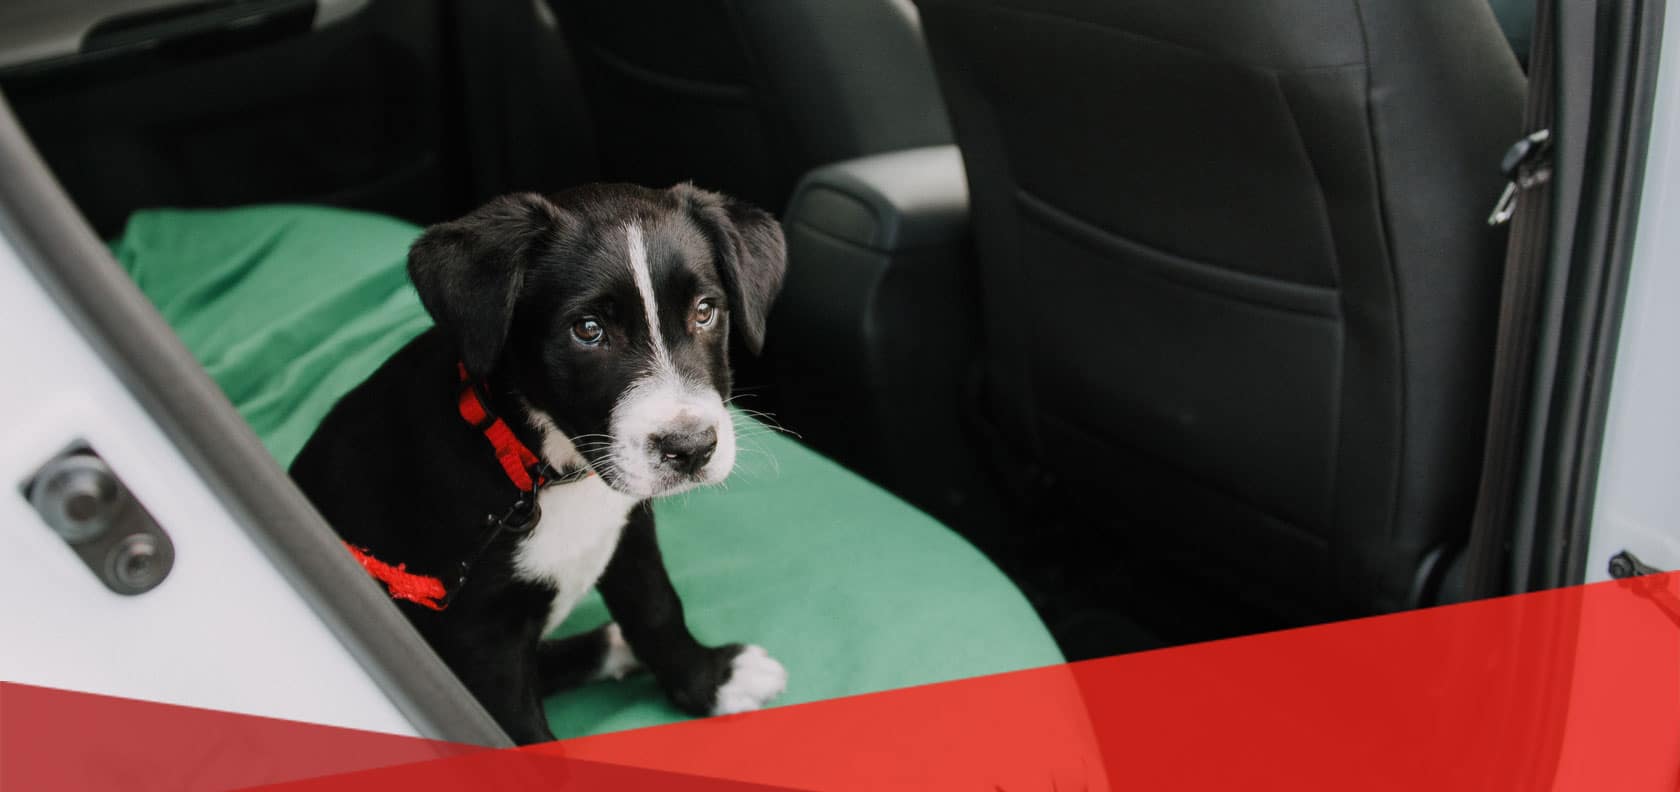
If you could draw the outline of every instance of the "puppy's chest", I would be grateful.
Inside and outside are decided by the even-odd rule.
[[[541,521],[516,549],[514,557],[515,575],[522,579],[552,587],[558,591],[551,604],[544,629],[544,635],[558,625],[598,580],[612,556],[630,510],[637,501],[605,486],[597,476],[573,483],[557,486],[544,491],[539,497],[542,513]]]

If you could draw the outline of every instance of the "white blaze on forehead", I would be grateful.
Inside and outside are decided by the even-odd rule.
[[[659,328],[658,312],[646,247],[640,225],[633,222],[627,225],[627,243],[632,274],[641,298],[655,355],[655,365],[668,370],[672,367],[670,356]]]
[[[678,371],[661,331],[646,242],[640,225],[633,222],[626,225],[628,263],[644,308],[653,356],[650,367],[641,377],[630,383],[614,407],[611,418],[612,457],[620,487],[644,497],[678,491],[693,485],[694,481],[672,482],[647,449],[648,438],[664,433],[675,423],[698,421],[715,429],[719,442],[701,477],[710,483],[722,480],[734,466],[736,449],[732,422],[724,407],[721,393],[688,379]]]

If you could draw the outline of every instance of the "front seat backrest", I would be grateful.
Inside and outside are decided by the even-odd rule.
[[[1403,607],[1426,554],[1462,538],[1475,495],[1502,261],[1502,236],[1483,222],[1502,185],[1499,157],[1520,130],[1525,82],[1485,0],[920,0],[925,32],[971,181],[985,316],[988,395],[1004,434],[1093,501],[1121,528],[1259,593],[1302,621]]]
[[[780,212],[796,180],[807,170],[824,163],[893,150],[950,143],[951,133],[910,0],[559,0],[549,0],[574,52],[596,127],[604,178],[658,185],[689,179]]]

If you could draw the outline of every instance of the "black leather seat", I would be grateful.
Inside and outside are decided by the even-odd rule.
[[[595,120],[604,178],[662,185],[686,179],[745,198],[779,214],[799,176],[819,164],[886,151],[949,143],[951,134],[912,5],[906,0],[549,0],[572,47],[589,106]]]
[[[1484,221],[1502,186],[1499,157],[1520,131],[1525,82],[1485,0],[919,0],[926,35],[968,170],[979,252],[990,410],[1006,438],[1055,474],[1064,499],[1088,499],[1091,530],[1113,530],[1272,602],[1267,607],[1305,622],[1409,606],[1433,557],[1463,541],[1478,474],[1504,243]]]

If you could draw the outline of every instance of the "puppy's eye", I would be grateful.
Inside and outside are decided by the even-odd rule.
[[[715,323],[718,312],[711,300],[703,298],[697,302],[693,310],[691,319],[695,326],[702,329],[710,327]]]
[[[586,318],[576,322],[572,327],[574,338],[580,343],[586,346],[595,346],[600,344],[606,337],[604,329],[595,318]]]

